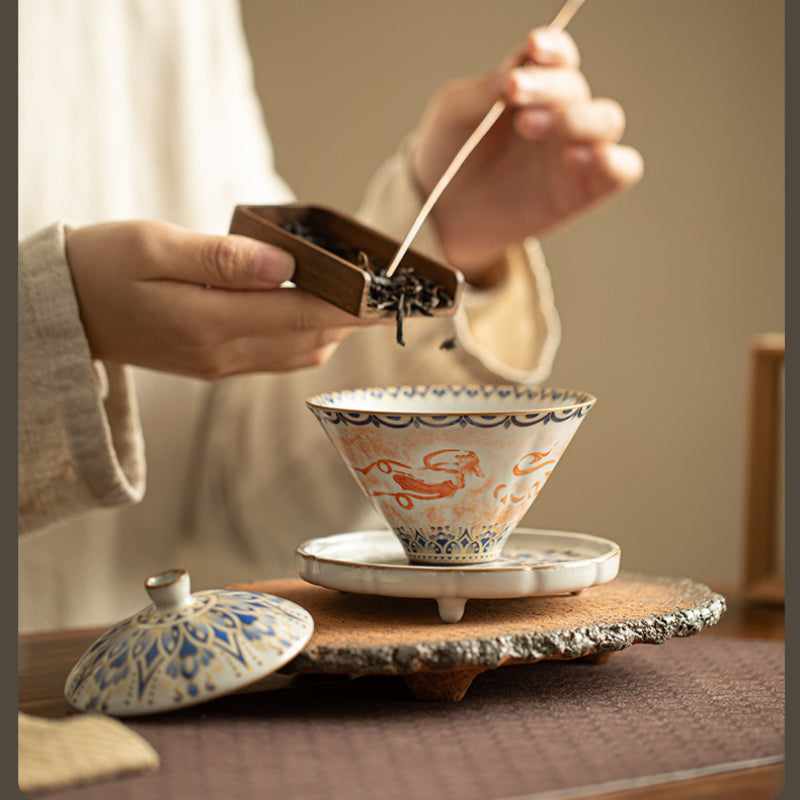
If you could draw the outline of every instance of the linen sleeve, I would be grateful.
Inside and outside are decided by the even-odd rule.
[[[79,309],[65,253],[64,225],[57,223],[19,242],[18,307],[18,524],[20,534],[93,508],[130,504],[142,499],[145,487],[144,445],[130,368],[93,361],[80,319]]]
[[[485,291],[467,285],[454,321],[459,346],[466,361],[474,361],[496,378],[518,383],[537,384],[549,377],[560,340],[561,330],[548,269],[537,239],[529,238],[521,243],[508,247],[505,254],[508,268],[506,279],[499,285]],[[402,239],[424,202],[413,180],[409,160],[410,139],[407,138],[399,150],[379,168],[368,187],[357,215],[362,220],[398,240]],[[446,263],[433,222],[429,218],[420,229],[412,244],[413,249]]]

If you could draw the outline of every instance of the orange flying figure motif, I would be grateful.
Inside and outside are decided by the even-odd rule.
[[[363,468],[356,467],[352,468],[364,475],[380,473],[390,478],[399,490],[391,490],[369,489],[371,496],[393,496],[401,507],[413,508],[414,500],[433,500],[451,497],[466,486],[466,474],[471,474],[477,477],[484,477],[477,455],[473,451],[444,449],[427,454],[423,459],[423,466],[418,468],[397,461],[382,459],[376,461]],[[440,473],[445,473],[448,477],[444,477]]]

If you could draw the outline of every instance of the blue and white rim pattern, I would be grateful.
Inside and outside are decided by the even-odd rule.
[[[582,418],[596,402],[596,398],[588,393],[572,390],[495,385],[422,385],[414,386],[379,387],[323,393],[307,400],[307,405],[320,421],[336,425],[367,426],[395,428],[421,427],[434,428],[460,427],[493,428],[528,427],[539,424],[558,423]],[[440,414],[433,411],[402,411],[356,410],[345,407],[349,405],[366,406],[371,401],[381,402],[386,399],[425,399],[430,398],[461,397],[508,402],[509,397],[524,402],[525,406],[532,401],[550,406],[539,410],[520,410],[485,413],[475,412]]]

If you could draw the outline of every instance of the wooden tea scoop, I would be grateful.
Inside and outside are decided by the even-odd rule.
[[[393,275],[432,208],[463,163],[505,110],[507,105],[504,99],[500,98],[494,104],[458,152],[437,183],[432,190],[394,256],[385,274],[386,278]],[[586,0],[567,0],[549,27],[562,31]]]
[[[296,286],[317,296],[357,317],[367,318],[394,317],[398,315],[398,305],[387,308],[373,300],[374,282],[383,279],[363,265],[349,261],[334,250],[323,246],[323,240],[337,243],[340,249],[367,254],[378,264],[388,264],[398,245],[396,241],[346,215],[326,207],[297,203],[263,206],[240,205],[235,208],[229,232],[250,237],[276,246],[292,254],[295,260],[295,269],[292,281]],[[424,316],[448,316],[454,314],[459,302],[464,280],[460,272],[410,249],[405,260],[414,275],[435,285],[445,301],[424,311]],[[413,303],[403,302],[402,316],[414,316],[422,314]],[[300,228],[316,233],[318,238],[316,242],[297,233]]]

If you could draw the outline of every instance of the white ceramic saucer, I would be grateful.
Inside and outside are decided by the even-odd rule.
[[[618,573],[621,549],[615,542],[589,534],[518,528],[510,536],[499,559],[488,564],[460,566],[428,566],[409,563],[397,538],[388,530],[345,533],[310,540],[297,547],[296,566],[300,577],[312,584],[348,592],[399,597],[436,599],[442,621],[458,622],[463,615],[466,601],[471,598],[508,598],[577,593],[591,586],[612,581]]]

